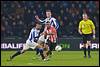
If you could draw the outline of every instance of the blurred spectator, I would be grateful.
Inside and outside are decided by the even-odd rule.
[[[60,34],[64,36],[73,36],[78,37],[79,35],[77,31],[78,27],[77,29],[78,23],[82,17],[81,16],[83,12],[88,12],[88,14],[91,20],[92,18],[93,20],[93,21],[96,26],[96,30],[97,30],[96,33],[98,38],[99,35],[99,1],[1,1],[1,18],[2,22],[1,27],[1,34],[3,38],[8,36],[10,37],[14,36],[21,37],[23,38],[28,36],[28,31],[30,31],[30,29],[29,29],[31,24],[34,23],[35,19],[34,17],[37,13],[40,17],[45,17],[45,13],[44,13],[47,8],[48,10],[48,8],[52,10],[56,18],[59,20],[60,24]]]

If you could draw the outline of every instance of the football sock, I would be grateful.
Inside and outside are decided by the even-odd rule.
[[[88,46],[88,56],[90,56],[90,46]]]
[[[86,47],[83,48],[84,52],[85,57],[86,55]]]
[[[12,57],[12,59],[17,56],[21,54],[21,51],[17,51],[14,55],[12,55],[11,59]]]
[[[49,55],[52,55],[52,51],[49,50],[47,53],[47,57]]]
[[[43,48],[39,48],[39,51],[42,58],[43,60],[45,58],[43,54]]]
[[[40,54],[39,53],[39,48],[36,48],[36,55]]]

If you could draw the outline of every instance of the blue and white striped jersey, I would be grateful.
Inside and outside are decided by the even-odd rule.
[[[59,27],[59,24],[55,18],[53,17],[49,18],[44,19],[46,20],[38,20],[41,22],[45,24],[47,21],[50,21],[50,24],[56,28],[56,31]]]
[[[38,40],[40,32],[40,30],[35,29],[37,28],[32,28],[30,33],[29,36],[28,40],[32,42],[36,42]]]

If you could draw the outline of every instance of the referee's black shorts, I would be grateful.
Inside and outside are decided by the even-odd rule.
[[[94,34],[82,34],[83,39],[83,43],[86,44],[88,42],[86,41],[91,41],[92,39],[92,35]]]

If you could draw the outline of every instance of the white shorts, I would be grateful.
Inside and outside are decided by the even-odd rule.
[[[23,45],[23,50],[28,50],[26,49],[32,48],[34,50],[38,44],[39,43],[33,42],[32,43],[29,39],[28,41],[27,39],[26,44]]]
[[[45,42],[45,39],[44,35],[41,35],[38,40],[39,41]]]

